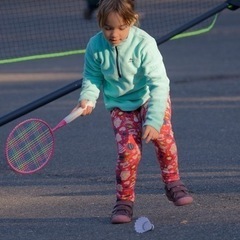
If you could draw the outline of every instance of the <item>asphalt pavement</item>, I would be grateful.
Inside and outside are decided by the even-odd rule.
[[[70,112],[77,102],[79,92],[78,90],[5,125],[0,128],[0,239],[10,240],[76,240],[80,239],[99,240],[145,239],[162,240],[184,240],[188,239],[199,240],[240,240],[240,155],[239,151],[240,115],[240,10],[232,12],[227,10],[222,13],[213,30],[206,34],[167,42],[160,47],[171,82],[171,92],[173,111],[173,126],[178,146],[181,177],[195,198],[192,206],[176,207],[168,201],[165,194],[152,144],[144,145],[143,157],[139,169],[136,190],[137,196],[134,208],[134,218],[131,223],[122,225],[110,225],[110,215],[115,199],[115,183],[114,174],[116,155],[116,149],[109,114],[104,108],[102,98],[100,98],[92,115],[84,118],[80,118],[56,133],[56,146],[54,157],[41,172],[31,175],[20,175],[15,173],[8,167],[4,154],[4,147],[7,136],[15,125],[25,119],[33,117],[42,118],[53,126]],[[0,66],[0,112],[2,116],[34,100],[80,78],[83,65],[83,58],[75,55],[63,58],[40,60]],[[140,216],[147,216],[155,227],[153,231],[141,234],[135,233],[134,222]]]

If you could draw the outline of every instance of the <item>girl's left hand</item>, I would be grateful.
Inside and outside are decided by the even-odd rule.
[[[145,140],[146,143],[148,143],[152,140],[157,140],[155,139],[159,138],[159,133],[154,127],[147,125],[143,128],[143,134],[142,139]]]

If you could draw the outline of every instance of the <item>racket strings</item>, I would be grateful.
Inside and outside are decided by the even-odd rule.
[[[54,145],[54,142],[52,133],[48,126],[43,122],[36,120],[32,120],[24,123],[16,127],[13,131],[9,136],[7,143],[7,148],[6,153],[8,160],[9,164],[16,170],[22,172],[28,172],[35,171],[45,165],[45,164],[49,159],[52,153]]]
[[[41,127],[41,128],[43,127],[38,124],[30,124],[32,125],[26,128],[27,129],[21,128],[19,128],[13,133],[12,138],[9,143],[12,146],[22,151],[20,152],[24,152],[30,149],[34,146],[38,147],[35,145],[37,140],[40,139],[46,135],[46,131],[42,131],[43,129],[38,128]],[[37,136],[38,138],[35,137]]]

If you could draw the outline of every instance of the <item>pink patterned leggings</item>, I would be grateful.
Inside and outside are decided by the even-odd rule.
[[[135,191],[134,191],[136,182],[138,166],[142,155],[142,127],[147,111],[147,103],[140,108],[131,112],[125,112],[116,107],[111,113],[111,118],[115,135],[116,143],[117,143],[118,157],[116,167],[116,190],[117,200],[129,200],[134,202],[135,198]],[[152,141],[155,147],[158,163],[159,161],[163,182],[166,183],[173,181],[179,180],[177,147],[175,141],[171,123],[171,104],[169,99],[165,113],[164,122],[160,130],[160,134],[157,140]]]

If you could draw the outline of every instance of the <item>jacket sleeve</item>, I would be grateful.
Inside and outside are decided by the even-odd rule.
[[[97,56],[97,52],[94,52],[93,45],[94,47],[93,41],[92,43],[91,39],[87,46],[84,61],[84,70],[83,75],[82,88],[80,94],[79,101],[83,100],[84,99],[89,100],[94,102],[98,99],[103,80],[103,76],[101,70],[101,63]]]
[[[169,99],[169,92],[170,88],[169,85],[169,81],[163,61],[162,56],[160,52],[154,39],[152,41],[147,43],[143,51],[143,65],[147,81],[147,85],[149,90],[150,98],[148,104],[148,109],[146,119],[144,125],[149,125],[153,127],[159,132],[163,123],[168,97]]]

